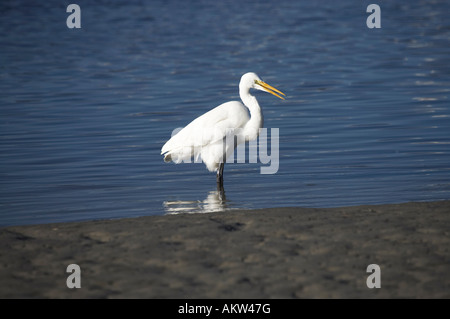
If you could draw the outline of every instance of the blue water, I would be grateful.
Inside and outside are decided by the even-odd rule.
[[[450,26],[448,1],[377,1],[381,8],[381,30],[366,27],[366,6],[375,1],[163,1],[77,1],[81,8],[81,29],[67,29],[66,6],[75,1],[2,1],[0,5],[0,226],[156,215],[169,213],[212,211],[226,209],[292,206],[325,207],[450,199]],[[279,128],[279,171],[272,175],[260,175],[261,163],[229,164],[225,166],[225,199],[216,192],[215,176],[207,171],[203,164],[165,164],[160,155],[161,147],[174,129],[185,125],[197,116],[226,101],[239,99],[237,87],[241,75],[249,71],[257,72],[266,82],[288,94],[285,102],[265,93],[255,93],[264,111],[266,128]]]

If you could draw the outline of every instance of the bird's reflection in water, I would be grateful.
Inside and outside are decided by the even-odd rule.
[[[196,201],[183,201],[179,200],[175,201],[164,201],[163,204],[166,214],[193,213],[202,213],[215,212],[227,210],[229,203],[226,199],[225,192],[223,188],[219,188],[214,191],[210,191],[207,196],[203,201],[198,200]]]

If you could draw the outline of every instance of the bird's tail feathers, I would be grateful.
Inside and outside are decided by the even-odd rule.
[[[165,154],[164,157],[164,162],[171,162],[172,160],[171,154],[169,153],[167,154]]]
[[[193,159],[195,163],[196,162],[200,160],[201,160],[201,154],[200,149],[202,148],[190,147],[181,147],[179,148],[171,149],[162,154],[163,156],[164,154],[164,161],[167,162],[173,162],[176,164],[178,164],[182,162],[188,163],[192,162]]]

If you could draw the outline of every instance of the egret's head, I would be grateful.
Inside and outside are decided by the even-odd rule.
[[[285,96],[285,94],[261,80],[258,75],[252,72],[250,72],[243,75],[240,82],[240,88],[244,88],[248,90],[251,88],[264,91],[274,95],[281,99],[285,99],[281,95]]]

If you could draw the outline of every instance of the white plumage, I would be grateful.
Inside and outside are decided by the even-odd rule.
[[[194,120],[172,137],[162,148],[161,153],[165,155],[165,161],[172,161],[177,164],[183,161],[188,162],[193,158],[196,161],[202,160],[210,172],[217,171],[220,162],[223,162],[223,148],[227,135],[233,137],[238,128],[242,129],[249,120],[248,110],[239,102],[232,101],[222,104],[199,117]]]
[[[166,142],[161,150],[166,162],[174,161],[174,163],[189,162],[193,159],[196,163],[201,159],[210,172],[217,171],[217,183],[223,183],[223,166],[226,160],[240,143],[251,140],[256,139],[259,133],[259,129],[263,127],[263,117],[261,109],[255,97],[251,95],[249,91],[252,88],[264,91],[283,99],[279,94],[285,95],[278,90],[262,81],[255,73],[247,73],[242,76],[239,86],[240,97],[244,104],[238,101],[227,102],[220,105],[195,119]],[[234,142],[236,137],[237,143]]]

